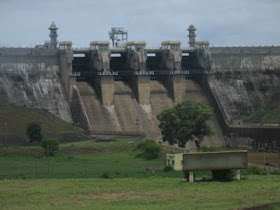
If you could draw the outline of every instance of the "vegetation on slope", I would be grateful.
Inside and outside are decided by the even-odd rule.
[[[25,108],[13,107],[0,107],[0,115],[1,119],[0,124],[0,143],[2,138],[2,145],[5,142],[6,128],[7,127],[7,133],[8,141],[9,145],[19,144],[23,144],[29,142],[28,138],[26,135],[26,129],[28,124],[33,121],[39,122],[42,128],[42,132],[44,137],[58,137],[62,141],[76,140],[81,139],[87,138],[81,134],[83,131],[69,123],[66,122],[44,110],[35,110]],[[5,124],[7,122],[7,126]]]
[[[244,120],[244,122],[252,123],[271,124],[280,124],[280,91],[278,90],[279,91],[275,91],[267,102],[264,107],[261,107],[254,112],[250,113],[247,114],[243,116]]]

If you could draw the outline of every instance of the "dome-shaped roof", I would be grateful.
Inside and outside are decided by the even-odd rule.
[[[195,25],[190,24],[192,25],[190,25],[188,30],[195,30],[197,29],[193,26]]]
[[[54,21],[53,21],[49,28],[50,29],[58,29],[55,24]]]

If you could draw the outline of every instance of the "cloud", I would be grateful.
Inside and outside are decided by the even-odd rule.
[[[95,40],[108,40],[108,32],[112,26],[124,26],[129,32],[128,36],[130,40],[146,40],[149,45],[158,45],[164,40],[179,40],[186,45],[187,43],[187,29],[190,24],[194,24],[197,29],[198,39],[203,40],[209,40],[214,46],[245,45],[280,45],[280,30],[278,25],[280,5],[280,1],[276,0],[268,0],[264,1],[260,0],[214,0],[210,1],[202,0],[168,0],[164,1],[160,0],[121,0],[117,1],[111,0],[82,0],[78,1],[74,0],[29,0],[27,5],[25,1],[13,0],[0,0],[0,21],[2,29],[1,32],[1,45],[14,43],[15,45],[22,44],[29,45],[42,43],[48,39],[48,28],[51,22],[54,20],[59,28],[59,40],[71,40],[77,46],[88,46],[90,41]]]

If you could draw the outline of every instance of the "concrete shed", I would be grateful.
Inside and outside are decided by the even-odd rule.
[[[183,153],[177,153],[175,154],[166,154],[166,165],[172,166],[174,170],[178,171],[182,171],[183,167]]]

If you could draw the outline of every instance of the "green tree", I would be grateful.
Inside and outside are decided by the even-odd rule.
[[[43,139],[43,141],[41,143],[41,148],[42,146],[44,150],[46,155],[49,156],[54,156],[56,151],[59,149],[59,141],[57,139],[53,139],[51,138],[49,139]]]
[[[26,130],[26,134],[30,140],[30,142],[35,142],[33,141],[41,142],[41,141],[43,137],[41,133],[41,126],[38,122],[32,121],[34,122],[29,123]]]
[[[189,102],[184,102],[186,103],[181,103],[170,109],[165,110],[157,116],[160,122],[159,127],[163,136],[163,141],[167,141],[170,145],[176,144],[180,147],[185,147],[187,141],[191,140],[195,140],[197,148],[200,148],[200,144],[203,139],[205,135],[210,135],[213,133],[212,128],[207,125],[206,122],[208,120],[213,116],[211,109],[206,106],[202,104],[193,104]]]

